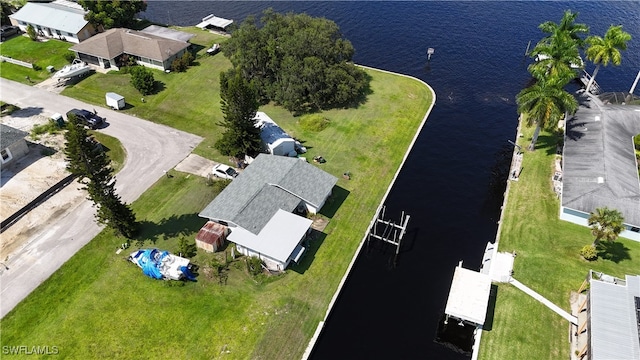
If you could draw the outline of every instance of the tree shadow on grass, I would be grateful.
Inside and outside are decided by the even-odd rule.
[[[154,244],[161,238],[165,240],[182,235],[187,235],[195,233],[206,223],[206,219],[199,217],[198,214],[193,213],[193,214],[174,215],[168,218],[164,218],[158,222],[154,222],[146,220],[139,221],[139,232],[135,240],[140,243],[143,243],[148,240]]]
[[[327,217],[328,218],[332,218],[351,192],[341,187],[336,185],[332,190],[332,194],[326,201],[324,205],[321,209],[319,213]]]
[[[623,244],[619,242],[602,242],[597,245],[598,256],[602,259],[611,261],[617,264],[624,260],[631,260],[630,249]]]
[[[555,135],[547,134],[540,134],[536,142],[535,149],[536,151],[541,150],[545,150],[548,155],[552,155],[556,153],[556,150],[559,139],[559,137]]]

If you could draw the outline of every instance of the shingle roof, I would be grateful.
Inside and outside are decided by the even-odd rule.
[[[4,149],[10,146],[16,142],[21,140],[25,138],[28,134],[27,132],[14,128],[4,124],[0,124],[0,149]]]
[[[562,206],[589,214],[597,208],[606,207],[620,211],[624,215],[625,223],[640,226],[640,185],[634,152],[633,137],[640,134],[640,112],[635,110],[640,108],[636,106],[609,105],[601,108],[593,108],[581,107],[574,118],[568,120],[563,155],[563,177]]]
[[[123,53],[148,58],[159,61],[164,61],[191,45],[187,42],[181,41],[133,30],[121,28],[114,28],[94,36],[70,48],[74,51],[107,59],[111,59]]]
[[[85,11],[74,8],[57,3],[41,3],[27,2],[22,8],[8,17],[16,20],[43,26],[49,28],[61,30],[66,32],[76,34],[89,23],[84,19]]]
[[[634,297],[640,297],[640,276],[633,276],[627,275],[624,285],[592,279],[590,283],[590,317],[591,359],[597,360],[602,359],[640,359],[640,340],[638,332],[635,303]]]
[[[302,200],[317,207],[321,206],[337,181],[337,178],[316,167],[297,158],[260,154],[254,161],[229,184],[199,215],[205,218],[227,221],[242,227],[257,235],[264,226],[280,208],[291,213]]]

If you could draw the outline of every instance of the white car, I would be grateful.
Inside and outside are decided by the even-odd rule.
[[[226,165],[222,164],[218,164],[213,167],[212,171],[212,175],[219,178],[225,179],[229,179],[231,180],[237,176],[238,174],[234,169]]]

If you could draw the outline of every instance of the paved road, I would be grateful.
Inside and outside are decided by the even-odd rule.
[[[25,85],[0,78],[0,99],[24,108],[31,107],[38,108],[47,113],[64,113],[72,108],[96,109],[99,115],[106,118],[107,126],[99,131],[119,139],[128,153],[123,169],[116,176],[118,192],[124,201],[129,203],[135,200],[162,176],[166,170],[171,169],[187,156],[203,138],[197,136],[101,107],[97,107],[38,88]],[[0,318],[4,316],[82,247],[97,235],[101,229],[94,221],[94,211],[89,201],[85,200],[53,224],[49,224],[34,232],[28,244],[5,262],[0,259],[9,269],[0,268]]]

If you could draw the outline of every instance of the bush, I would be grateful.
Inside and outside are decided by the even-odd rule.
[[[595,246],[591,245],[585,245],[580,251],[580,255],[585,259],[589,261],[591,261],[596,260],[598,256],[597,253]]]
[[[65,52],[63,56],[64,56],[65,60],[70,63],[74,63],[73,62],[76,58],[76,53],[70,51],[66,51],[68,52]]]
[[[640,134],[639,134],[635,136],[633,142],[634,140],[634,145],[636,150],[640,151]]]
[[[50,121],[46,123],[41,125],[36,125],[32,128],[31,133],[31,137],[35,139],[38,136],[46,133],[50,134],[54,134],[59,133],[60,129],[57,124],[53,121]]]
[[[131,84],[139,91],[144,95],[148,95],[152,93],[154,89],[155,85],[155,81],[152,71],[142,66],[136,66],[130,69],[131,77]]]
[[[37,33],[34,27],[30,24],[29,24],[26,29],[27,34],[32,41],[36,41],[37,39]]]
[[[181,236],[179,240],[178,241],[178,250],[181,255],[181,256],[189,258],[195,256],[197,249],[195,243],[191,241],[192,240],[185,237],[186,236]]]
[[[331,124],[329,119],[319,114],[311,114],[307,115],[303,115],[299,121],[301,128],[306,131],[319,132],[323,130]]]
[[[177,59],[173,60],[171,67],[174,72],[182,72],[186,71],[187,67],[185,63],[183,62],[181,58],[175,58]]]
[[[249,273],[253,276],[256,276],[262,273],[262,262],[259,258],[251,256],[250,256],[246,258],[247,269]]]

